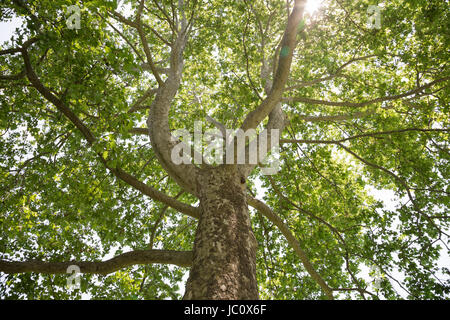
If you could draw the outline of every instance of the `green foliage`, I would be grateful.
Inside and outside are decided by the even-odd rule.
[[[31,61],[43,84],[68,104],[73,111],[99,139],[92,147],[88,145],[79,131],[23,78],[9,82],[0,79],[0,259],[57,261],[76,260],[92,261],[133,249],[156,248],[182,250],[192,250],[196,222],[149,199],[111,175],[97,157],[100,152],[112,167],[118,165],[144,182],[172,196],[182,191],[165,173],[157,161],[147,136],[130,135],[129,129],[145,126],[146,112],[127,113],[130,107],[148,88],[157,86],[156,79],[140,67],[145,55],[136,32],[129,26],[112,23],[136,48],[135,52],[105,20],[109,10],[117,9],[117,1],[27,0],[1,3],[0,10],[1,21],[18,15],[26,22],[1,49],[19,46],[34,35],[42,38],[30,48]],[[250,179],[251,189],[264,193],[264,200],[290,227],[319,273],[332,288],[364,288],[373,293],[366,298],[397,298],[440,299],[450,296],[450,272],[438,260],[448,254],[449,171],[448,132],[408,131],[349,140],[344,145],[367,162],[362,162],[335,144],[284,144],[282,150],[282,170],[270,180],[255,170]],[[306,18],[306,30],[300,29],[288,87],[333,74],[345,63],[356,57],[376,55],[350,64],[334,79],[286,91],[285,96],[300,96],[320,100],[362,102],[380,97],[400,94],[449,75],[449,1],[408,1],[324,0],[319,16]],[[204,0],[194,10],[194,27],[184,55],[183,81],[170,113],[170,128],[193,128],[193,123],[209,114],[229,128],[237,128],[247,113],[255,108],[264,96],[264,83],[260,76],[261,60],[271,61],[284,30],[286,19],[285,1],[252,1],[253,12],[246,1]],[[444,82],[404,99],[381,102],[362,107],[330,106],[295,102],[282,104],[291,122],[282,137],[306,140],[337,140],[365,133],[391,131],[406,128],[432,129],[449,127],[449,87]],[[152,265],[128,268],[107,276],[81,276],[82,290],[68,291],[65,287],[67,275],[0,275],[0,297],[10,299],[79,299],[84,294],[96,299],[179,299],[186,269]],[[306,272],[300,261],[276,227],[254,211],[252,217],[253,229],[260,245],[258,255],[258,279],[261,297],[273,299],[325,299],[325,295]],[[142,20],[171,42],[171,30],[154,1],[146,1],[147,8]],[[17,74],[23,71],[23,59],[16,55],[0,55],[0,75]],[[367,117],[343,121],[304,122],[303,115],[340,115],[367,112]],[[155,61],[167,61],[170,51],[152,32],[147,38]],[[81,29],[67,29],[65,7],[73,4],[82,7]],[[381,29],[367,29],[366,22],[368,5],[382,3]],[[387,207],[370,193],[371,189],[390,190],[397,200],[395,208]],[[335,291],[339,298],[361,298],[357,291]],[[133,18],[138,1],[123,1],[132,8],[125,16]],[[178,200],[194,205],[198,199],[184,193]],[[262,43],[258,19],[268,33]],[[170,12],[171,1],[157,1]],[[380,277],[380,286],[373,286]]]

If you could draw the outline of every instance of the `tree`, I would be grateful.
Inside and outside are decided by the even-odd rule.
[[[3,298],[75,298],[86,292],[93,298],[181,298],[178,286],[189,267],[184,299],[286,299],[381,298],[442,299],[450,296],[450,270],[437,262],[448,253],[449,216],[448,163],[449,68],[448,1],[395,0],[387,2],[359,0],[325,0],[316,15],[305,12],[306,0],[241,1],[205,0],[122,1],[100,0],[73,1],[63,0],[12,1],[1,4],[2,21],[18,15],[26,22],[0,51],[1,70],[0,161],[1,210],[0,215],[0,291]],[[255,129],[259,136],[279,130],[281,139],[265,147],[256,164],[173,163],[176,145],[190,143],[174,136],[174,130],[183,128],[193,133],[195,121],[204,121],[204,129]],[[264,176],[262,160],[279,144],[280,172]],[[81,271],[81,290],[68,291],[65,287],[69,265],[77,265]],[[396,196],[395,208],[373,196],[373,189]],[[231,150],[237,151],[237,139],[231,140]],[[115,257],[104,259],[111,251]]]

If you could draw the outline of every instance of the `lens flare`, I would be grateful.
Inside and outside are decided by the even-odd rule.
[[[311,14],[309,15],[313,15],[320,7],[322,3],[322,0],[308,0],[305,7],[305,12]]]

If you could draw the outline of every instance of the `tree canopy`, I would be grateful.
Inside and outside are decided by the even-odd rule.
[[[295,49],[281,45],[284,34],[289,36],[289,14],[306,1],[265,0],[251,1],[201,0],[125,1],[99,0],[15,0],[0,3],[0,17],[3,22],[18,16],[25,22],[0,49],[0,297],[12,299],[81,298],[83,294],[95,299],[181,299],[186,273],[192,261],[192,249],[199,212],[197,196],[162,164],[151,143],[147,126],[149,109],[161,93],[163,84],[181,72],[180,85],[174,92],[169,113],[169,130],[184,128],[193,131],[195,121],[204,121],[204,130],[220,124],[228,128],[262,128],[281,115],[280,159],[281,169],[276,175],[264,175],[255,167],[247,181],[252,227],[258,242],[257,276],[261,299],[400,299],[449,299],[450,285],[449,253],[449,88],[450,6],[447,0],[323,0],[315,13],[306,12],[294,31]],[[81,289],[68,290],[66,269],[70,263],[82,266]],[[79,29],[70,24],[70,5],[81,8]],[[374,14],[367,9],[375,4],[380,10],[380,26],[369,24]],[[374,196],[376,190],[396,198],[390,205]],[[271,114],[258,112],[273,98],[279,105],[270,109]],[[283,66],[285,56],[292,58],[290,66]]]

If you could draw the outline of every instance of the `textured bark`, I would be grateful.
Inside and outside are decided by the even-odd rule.
[[[198,187],[200,199],[200,205],[202,212],[195,237],[193,263],[187,284],[184,299],[258,299],[258,293],[256,277],[256,257],[257,243],[251,228],[249,213],[246,198],[246,189],[245,178],[241,176],[235,166],[224,166],[218,169],[210,170],[203,170],[198,176]]]
[[[106,261],[96,261],[92,262],[78,261],[54,262],[30,261],[21,262],[0,260],[0,271],[9,274],[28,272],[51,274],[63,274],[67,272],[67,268],[71,265],[77,265],[82,273],[103,274],[104,275],[114,272],[126,267],[138,264],[151,264],[155,263],[162,264],[173,264],[183,267],[187,267],[191,266],[192,260],[192,251],[152,250],[137,250],[121,254]]]
[[[303,18],[304,9],[306,4],[306,0],[294,0],[294,7],[289,17],[287,24],[281,43],[281,51],[278,60],[278,64],[270,90],[269,94],[259,106],[248,114],[240,128],[245,131],[251,128],[256,128],[272,111],[281,100],[284,90],[285,85],[288,79],[290,73],[290,69],[296,45],[296,38],[298,31],[298,27],[300,22]]]

